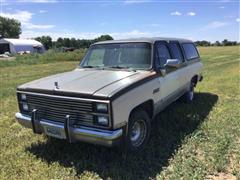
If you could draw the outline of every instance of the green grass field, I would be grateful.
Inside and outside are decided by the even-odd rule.
[[[42,77],[66,71],[72,70],[78,63],[77,61],[66,61],[46,63],[28,64],[14,63],[7,67],[0,67],[0,74],[1,78],[0,87],[1,106],[0,113],[0,179],[75,179],[79,178],[84,179],[150,179],[206,179],[225,178],[240,179],[240,76],[240,46],[236,47],[211,47],[199,48],[204,66],[203,74],[204,78],[203,82],[199,83],[194,101],[191,105],[178,101],[174,103],[157,116],[154,122],[150,141],[148,146],[143,152],[137,153],[127,153],[119,148],[112,149],[83,143],[73,144],[68,144],[67,142],[55,139],[49,139],[42,135],[34,135],[31,130],[23,128],[16,122],[14,115],[18,110],[15,93],[17,85]]]

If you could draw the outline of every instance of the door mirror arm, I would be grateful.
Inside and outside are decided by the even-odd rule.
[[[157,67],[156,72],[161,74],[163,76],[167,75],[166,74],[166,68],[158,68]]]

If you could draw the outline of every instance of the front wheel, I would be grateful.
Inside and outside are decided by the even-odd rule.
[[[130,116],[129,120],[128,131],[126,139],[127,143],[127,148],[131,151],[138,151],[142,149],[148,141],[150,134],[151,128],[151,124],[150,119],[148,115],[145,110],[139,109],[137,110],[135,110]]]

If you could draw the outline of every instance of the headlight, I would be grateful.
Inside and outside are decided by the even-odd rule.
[[[98,112],[102,112],[107,113],[108,111],[108,105],[107,104],[99,103],[101,104],[96,104],[96,109]]]
[[[26,100],[27,96],[26,98],[26,94],[22,94],[20,95],[21,99],[22,100]]]
[[[28,105],[24,103],[23,105],[22,103],[22,107],[24,111],[28,111],[29,110]]]
[[[98,122],[98,124],[102,125],[107,126],[109,122],[109,120],[107,116],[98,116],[98,120],[97,118]]]

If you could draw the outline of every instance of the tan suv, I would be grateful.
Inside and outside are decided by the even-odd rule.
[[[130,150],[139,150],[147,143],[151,130],[151,120],[163,109],[181,96],[185,97],[186,101],[191,102],[194,97],[194,88],[202,78],[200,72],[202,68],[198,51],[192,41],[183,39],[167,38],[143,38],[137,39],[118,40],[99,42],[92,45],[85,56],[81,63],[75,70],[47,77],[22,85],[17,88],[17,93],[20,112],[16,113],[16,117],[20,124],[26,127],[33,129],[33,132],[39,134],[44,133],[47,135],[66,140],[70,142],[82,141],[110,146],[119,142],[124,142]]]

